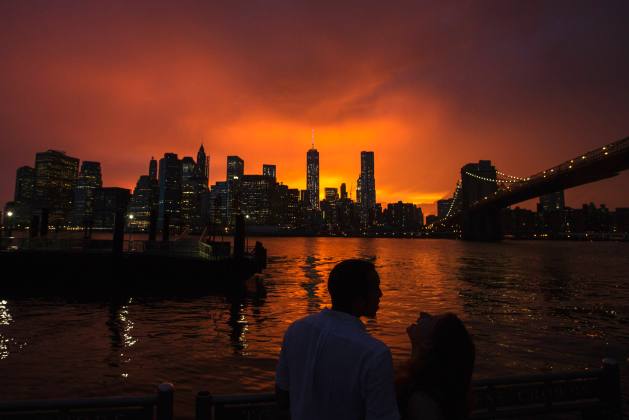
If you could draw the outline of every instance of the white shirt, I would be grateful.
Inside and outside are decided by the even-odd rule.
[[[327,309],[318,313],[301,319],[293,323],[286,331],[276,373],[276,384],[281,390],[289,391],[291,416],[292,420],[350,420],[354,419],[377,420],[398,420],[399,416],[394,389],[394,377],[391,353],[385,344],[369,335],[360,319],[349,314]]]

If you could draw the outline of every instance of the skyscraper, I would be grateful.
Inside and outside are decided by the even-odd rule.
[[[361,151],[361,171],[359,179],[360,189],[360,193],[361,217],[364,228],[373,222],[373,214],[376,204],[375,172],[374,157],[374,151]]]
[[[343,199],[347,199],[348,197],[348,195],[346,185],[345,183],[342,183],[340,187],[340,198]]]
[[[157,167],[157,162],[152,156],[150,161],[149,168],[149,177],[152,179],[157,180],[157,174],[158,176]]]
[[[166,153],[159,163],[159,206],[158,225],[163,228],[164,222],[164,217],[168,214],[170,226],[178,226],[180,217],[180,208],[182,185],[182,162],[178,158],[177,154],[171,153]]]
[[[129,213],[133,214],[133,219],[130,223],[134,230],[148,231],[150,224],[151,212],[157,210],[159,197],[159,187],[157,178],[153,178],[149,175],[142,175],[138,180],[129,204]]]
[[[52,150],[36,153],[35,172],[34,197],[34,211],[48,211],[48,224],[61,226],[70,222],[74,196],[74,189],[76,185],[79,165],[79,159],[73,157],[67,156],[65,152]]]
[[[120,212],[124,215],[126,213],[130,199],[130,190],[117,187],[108,187],[106,188],[100,188],[95,191],[94,201],[93,226],[96,228],[113,229],[115,223],[116,213]]]
[[[539,211],[544,212],[548,212],[562,210],[565,208],[565,204],[564,191],[563,190],[541,196],[540,195],[539,204]]]
[[[197,163],[196,161],[197,166],[198,176],[209,180],[209,156],[205,152],[203,144],[202,143],[197,154]],[[207,187],[207,180],[206,185]]]
[[[202,215],[203,199],[203,194],[208,191],[208,181],[206,175],[206,157],[202,147],[196,157],[200,160],[196,162],[190,157],[184,157],[182,161],[182,178],[181,211],[181,224],[182,228],[198,231],[202,229],[206,221],[206,217]]]
[[[274,180],[276,177],[276,165],[268,164],[263,164],[263,169],[262,173],[263,175],[272,177]]]
[[[449,212],[453,202],[453,198],[447,198],[449,199],[445,199],[439,200],[437,202],[437,215],[439,219],[445,218],[448,213]]]
[[[338,200],[339,199],[338,190],[337,188],[331,187],[326,187],[324,191],[325,191],[325,200],[329,202],[334,202]]]
[[[319,209],[319,152],[314,147],[314,140],[311,149],[307,153],[307,181],[306,190],[308,191],[309,207],[311,209]]]
[[[16,173],[16,179],[14,199],[15,202],[29,202],[33,199],[33,195],[34,183],[35,172],[34,168],[27,166],[19,167]]]
[[[244,160],[237,156],[227,156],[227,182],[232,180],[241,178],[244,174]]]
[[[13,213],[13,225],[18,226],[30,224],[34,190],[35,172],[34,168],[27,166],[23,166],[18,169],[16,173],[16,177],[14,201],[11,205]]]
[[[82,227],[91,225],[94,208],[93,205],[96,192],[99,188],[102,188],[102,178],[100,162],[83,161],[81,165],[76,187],[74,191],[74,199],[72,217],[72,223],[76,226]]]

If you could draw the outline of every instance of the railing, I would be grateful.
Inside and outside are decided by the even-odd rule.
[[[578,414],[582,418],[589,418],[618,420],[622,419],[622,400],[620,386],[620,376],[618,364],[613,359],[604,359],[602,368],[584,372],[578,372],[538,375],[516,376],[474,381],[473,386],[475,403],[471,418],[476,419],[532,418],[547,413]],[[196,420],[219,420],[223,419],[238,420],[242,419],[253,420],[288,419],[288,413],[282,411],[276,406],[275,395],[271,393],[238,395],[212,395],[205,391],[197,394],[196,407]]]
[[[64,400],[35,400],[0,402],[0,420],[46,419],[67,420],[171,420],[175,417],[173,405],[174,389],[172,384],[160,384],[155,395],[136,397],[117,397]]]
[[[110,252],[113,247],[113,240],[73,238],[12,238],[2,237],[0,240],[0,250],[26,250],[71,251]],[[158,241],[151,243],[144,240],[128,240],[124,239],[122,248],[124,252],[138,253],[165,254],[186,257],[196,257],[208,260],[220,260],[227,257],[214,255],[212,246],[200,241],[186,241],[188,242],[171,241],[166,243]]]

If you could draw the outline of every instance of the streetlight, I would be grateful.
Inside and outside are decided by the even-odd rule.
[[[131,251],[133,250],[132,243],[132,238],[133,228],[132,223],[134,219],[134,215],[133,214],[129,214],[128,216],[129,222],[129,248],[127,248]]]
[[[12,235],[12,218],[14,214],[12,210],[11,212],[10,209],[7,213],[8,220],[7,227],[7,232],[9,239]]]

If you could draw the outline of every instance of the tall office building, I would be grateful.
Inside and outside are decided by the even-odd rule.
[[[276,179],[276,165],[267,164],[263,164],[263,169],[262,173],[263,175],[273,177],[271,178]]]
[[[208,181],[206,176],[207,170],[207,163],[205,154],[202,145],[197,155],[197,163],[190,157],[184,157],[182,161],[182,183],[181,206],[181,227],[187,229],[194,231],[198,231],[202,230],[206,222],[206,215],[203,214],[203,195],[208,192]]]
[[[34,212],[48,211],[48,224],[61,226],[70,223],[73,204],[74,194],[78,173],[79,159],[67,156],[65,152],[50,150],[36,154],[34,193]]]
[[[28,225],[30,222],[34,190],[35,172],[34,168],[27,166],[22,166],[16,172],[16,179],[15,186],[14,201],[10,206],[13,213],[13,225],[16,226]]]
[[[201,144],[197,154],[197,160],[196,164],[197,164],[198,177],[206,179],[206,187],[207,185],[207,180],[209,180],[209,156],[205,152],[203,144]]]
[[[437,200],[437,215],[439,219],[445,218],[450,210],[450,206],[451,208],[453,201],[453,198],[439,200]]]
[[[311,149],[307,153],[307,182],[306,189],[308,192],[308,207],[311,209],[319,209],[319,152],[314,147],[314,140]]]
[[[423,224],[423,214],[421,208],[411,203],[403,203],[401,200],[396,203],[389,203],[385,212],[386,217],[385,218],[388,225],[397,229],[403,232],[410,232],[417,231]]]
[[[35,172],[34,168],[28,166],[24,166],[17,169],[16,174],[16,179],[14,199],[15,202],[30,202],[33,198],[34,182],[35,176]]]
[[[76,187],[74,191],[74,199],[72,217],[72,223],[76,226],[84,227],[92,224],[94,207],[93,207],[96,191],[102,187],[102,178],[100,162],[84,161],[81,165]]]
[[[247,217],[247,223],[263,225],[270,223],[272,214],[272,202],[273,190],[275,186],[275,181],[268,176],[260,175],[245,175],[240,178],[237,208],[239,212]]]
[[[93,224],[94,228],[111,229],[114,227],[116,213],[120,212],[124,215],[127,211],[130,199],[130,190],[123,188],[111,187],[100,188],[95,191],[94,201]]]
[[[324,191],[325,191],[325,200],[329,202],[334,202],[338,200],[339,199],[338,190],[337,188],[331,187],[326,187]]]
[[[237,156],[227,156],[227,181],[230,181],[241,178],[244,174],[244,160]]]
[[[163,158],[159,160],[159,205],[158,226],[163,228],[164,222],[164,217],[168,214],[170,226],[179,226],[180,216],[180,207],[182,188],[182,162],[178,158],[177,154],[171,153],[166,153]]]
[[[130,223],[134,230],[149,231],[151,211],[157,211],[159,198],[159,185],[157,179],[153,178],[149,175],[142,175],[138,180],[129,204],[129,213],[134,216]]]
[[[196,163],[195,162],[193,158],[189,156],[185,156],[181,161],[182,169],[182,179],[187,179],[192,178],[195,174]]]
[[[564,191],[563,190],[541,196],[540,195],[538,211],[543,212],[549,212],[563,210],[565,207],[565,202]]]
[[[346,185],[345,183],[342,183],[340,187],[340,198],[343,199],[347,199],[348,197],[348,195]]]
[[[361,151],[361,171],[359,179],[359,185],[360,189],[359,198],[361,209],[361,220],[364,228],[365,227],[372,224],[376,205],[375,171],[374,156],[374,151]]]
[[[209,218],[213,228],[217,226],[226,225],[230,224],[229,215],[229,190],[227,181],[219,181],[211,187],[209,195]]]
[[[149,165],[149,177],[152,179],[157,180],[158,173],[157,162],[152,156]]]

